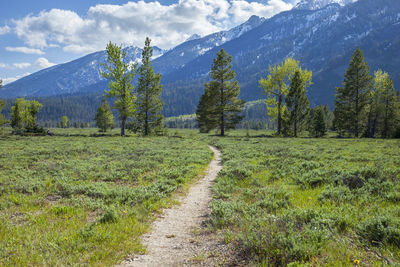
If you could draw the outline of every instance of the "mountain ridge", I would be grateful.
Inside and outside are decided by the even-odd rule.
[[[224,32],[214,34],[186,42],[168,51],[153,61],[154,69],[163,74],[162,80],[163,88],[162,96],[166,104],[163,114],[170,116],[194,113],[198,100],[204,89],[204,82],[209,79],[207,74],[217,51],[223,48],[234,57],[233,66],[238,75],[237,78],[241,87],[241,98],[248,100],[255,100],[265,97],[258,83],[260,78],[266,77],[269,65],[275,64],[290,56],[300,61],[302,67],[312,70],[314,83],[309,89],[308,95],[312,104],[332,104],[336,87],[341,85],[347,67],[353,51],[359,46],[364,50],[366,59],[371,65],[371,71],[381,68],[389,72],[396,85],[400,84],[400,59],[396,56],[400,50],[400,2],[395,0],[382,0],[378,2],[371,0],[361,0],[342,6],[337,3],[329,4],[323,8],[314,10],[298,9],[282,12],[269,19],[253,17],[248,20],[251,27],[244,32],[240,32],[247,26],[231,29],[230,33],[237,33],[230,40],[225,39],[223,43],[214,42],[214,46],[199,55],[200,50],[205,48],[210,40],[222,40]],[[96,92],[102,93],[107,87],[107,82],[103,80],[98,81],[85,87],[81,91],[85,93]],[[197,48],[200,41],[203,46]],[[192,51],[190,55],[185,51]]]

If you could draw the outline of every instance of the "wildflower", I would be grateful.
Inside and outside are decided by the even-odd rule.
[[[355,259],[354,262],[355,265],[359,265],[360,261],[357,259]]]

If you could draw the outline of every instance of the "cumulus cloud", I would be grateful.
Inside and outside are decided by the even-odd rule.
[[[53,66],[57,64],[49,62],[46,58],[40,57],[42,58],[38,58],[35,62],[35,65],[41,68],[48,68]]]
[[[4,85],[11,83],[17,80],[26,76],[30,75],[32,73],[25,73],[25,74],[14,76],[16,77],[2,78],[3,84]]]
[[[11,30],[11,28],[10,27],[6,25],[7,26],[0,27],[0,35],[6,34],[10,32]]]
[[[130,44],[142,47],[146,36],[148,36],[153,40],[153,44],[165,48],[170,48],[184,41],[193,34],[199,34],[203,36],[217,31],[226,30],[246,21],[252,14],[264,17],[270,17],[282,11],[291,9],[293,5],[287,3],[283,0],[269,0],[264,3],[250,2],[243,0],[179,0],[179,2],[171,5],[164,5],[159,2],[129,2],[123,5],[99,4],[90,8],[84,18],[72,11],[56,9],[48,11],[43,11],[36,15],[29,15],[20,20],[14,20],[15,32],[28,46],[43,49],[55,44],[62,46],[64,51],[75,53],[83,53],[104,49],[108,41],[120,44]]]
[[[7,47],[5,48],[7,51],[14,52],[18,52],[26,54],[35,54],[42,55],[45,53],[39,49],[24,47]]]
[[[29,68],[31,65],[31,63],[14,63],[13,66],[18,69],[22,69]]]
[[[0,62],[0,68],[6,68],[9,66],[7,64],[3,63]]]

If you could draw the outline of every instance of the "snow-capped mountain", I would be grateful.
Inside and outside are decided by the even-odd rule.
[[[106,61],[106,51],[100,51],[67,63],[48,68],[20,79],[12,83],[5,85],[0,91],[0,98],[9,98],[23,96],[47,96],[77,93],[86,93],[96,91],[104,91],[103,85],[107,84],[99,74],[99,63]],[[260,25],[266,19],[252,16],[248,21],[228,31],[223,31],[206,36],[202,38],[198,35],[193,35],[191,39],[167,52],[157,47],[153,47],[153,61],[156,71],[161,72],[163,75],[177,69],[213,48],[240,36],[246,32]],[[128,61],[140,64],[142,49],[137,47],[125,47]],[[102,87],[97,84],[102,82]]]
[[[106,51],[100,51],[88,55],[73,61],[67,63],[54,66],[40,71],[20,79],[3,87],[0,91],[0,97],[46,96],[96,91],[96,88],[90,87],[104,80],[99,73],[99,64],[105,62],[107,57]],[[142,49],[134,46],[129,46],[124,48],[127,55],[127,62],[140,64],[142,53]],[[153,47],[153,59],[160,57],[165,51],[157,47]]]
[[[202,38],[201,37],[201,36],[197,34],[195,34],[191,35],[188,39],[187,38],[185,42],[191,41],[194,40]]]
[[[215,33],[199,38],[198,35],[183,43],[177,46],[158,59],[154,64],[159,72],[165,74],[171,72],[180,68],[197,57],[202,55],[214,48],[222,45],[227,42],[237,38],[249,31],[257,27],[263,23],[266,19],[256,16],[251,16],[248,21],[227,31],[223,31]]]
[[[320,9],[330,4],[336,3],[342,6],[344,6],[348,4],[356,2],[358,0],[301,0],[295,7],[295,9],[314,10]]]
[[[268,66],[281,62],[288,57],[293,57],[301,62],[302,67],[313,71],[313,86],[308,89],[310,99],[313,104],[332,104],[336,87],[341,85],[344,73],[354,50],[359,46],[364,51],[364,55],[371,68],[371,72],[380,68],[388,72],[393,79],[396,89],[400,87],[400,22],[400,0],[361,0],[342,6],[345,2],[333,4],[333,0],[322,8],[295,9],[281,13],[269,19],[252,17],[245,23],[228,31],[220,32],[185,42],[164,53],[153,61],[154,69],[162,74],[164,109],[164,115],[171,116],[193,113],[200,97],[204,90],[204,82],[209,78],[208,73],[216,53],[223,47],[234,58],[233,67],[236,72],[241,89],[241,98],[248,100],[256,100],[264,97],[258,81],[267,75]],[[18,96],[47,96],[71,93],[83,93],[94,92],[103,93],[107,86],[107,81],[100,79],[97,69],[98,62],[105,59],[105,51],[92,54],[72,62],[50,68],[34,74],[7,85],[0,89],[0,98],[10,98]],[[141,49],[131,47],[129,53],[130,60],[134,61],[140,59]]]
[[[343,6],[332,4],[316,10],[302,10],[296,9],[281,13],[267,20],[259,26],[228,42],[205,53],[174,72],[163,76],[164,87],[166,96],[173,91],[173,97],[168,99],[169,105],[165,107],[166,114],[176,114],[174,109],[182,103],[194,103],[190,112],[194,112],[199,99],[204,90],[204,82],[208,77],[208,72],[218,50],[223,48],[234,58],[233,67],[237,74],[237,78],[241,87],[241,97],[246,100],[255,100],[265,97],[259,85],[259,80],[268,75],[268,66],[282,62],[286,57],[293,57],[301,62],[302,67],[313,71],[313,86],[308,89],[311,104],[328,104],[332,106],[336,87],[341,85],[353,51],[360,46],[371,69],[371,73],[380,68],[388,72],[393,79],[396,88],[400,88],[400,59],[399,55],[400,47],[400,0],[358,0],[357,2]]]

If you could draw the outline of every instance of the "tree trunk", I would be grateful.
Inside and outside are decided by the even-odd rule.
[[[145,133],[144,133],[146,137],[149,133],[148,118],[148,113],[146,110],[145,117]]]
[[[281,109],[282,99],[282,95],[279,95],[278,102],[278,117],[277,124],[278,122],[277,128],[278,126],[277,132],[279,136],[281,133]]]
[[[224,136],[225,132],[224,121],[225,120],[224,115],[224,80],[221,80],[221,91],[220,89],[221,96],[220,101],[221,109],[220,126],[220,135],[223,136]]]
[[[125,130],[127,117],[126,116],[122,116],[121,127],[121,136],[125,136]]]

